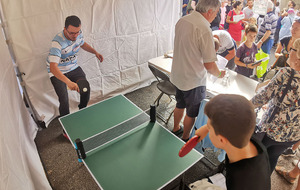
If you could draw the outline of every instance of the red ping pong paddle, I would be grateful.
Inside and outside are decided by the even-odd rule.
[[[183,146],[180,150],[178,155],[180,156],[178,157],[183,157],[189,153],[197,144],[200,137],[200,136],[195,135],[194,137],[193,137],[184,145]]]

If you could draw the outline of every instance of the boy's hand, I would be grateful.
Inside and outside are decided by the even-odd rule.
[[[195,135],[199,136],[200,138],[199,137],[198,142],[202,141],[207,135],[209,131],[207,125],[205,125],[199,128],[199,129],[195,131]]]
[[[263,43],[261,40],[257,43],[257,48],[260,49]]]

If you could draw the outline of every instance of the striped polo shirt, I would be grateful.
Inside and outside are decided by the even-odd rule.
[[[51,49],[47,58],[47,67],[50,77],[54,75],[50,72],[50,62],[58,63],[58,67],[60,71],[64,74],[73,70],[77,68],[78,67],[77,62],[77,54],[80,48],[84,43],[84,39],[82,33],[79,34],[75,42],[67,39],[62,31],[56,35],[52,41]]]
[[[263,22],[260,27],[258,34],[258,36],[263,36],[266,32],[267,31],[271,31],[270,39],[274,39],[274,35],[276,30],[277,24],[277,19],[274,13],[272,12],[268,12],[265,16]]]

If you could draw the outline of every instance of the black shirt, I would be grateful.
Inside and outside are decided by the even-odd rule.
[[[254,144],[258,151],[258,155],[252,158],[246,159],[241,160],[230,164],[227,155],[225,159],[226,177],[226,185],[228,190],[270,190],[271,186],[270,178],[271,174],[268,156],[265,147],[259,142],[254,139],[251,139],[251,142]]]

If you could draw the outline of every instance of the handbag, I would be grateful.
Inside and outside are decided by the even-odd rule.
[[[226,17],[224,25],[224,29],[227,30],[229,29],[229,23],[226,22],[227,18],[228,15],[227,14]],[[231,11],[231,15],[232,15],[230,19],[231,21],[233,14],[233,10],[231,10],[228,14],[230,13]]]
[[[269,63],[269,59],[266,59],[268,60],[262,62],[261,65],[256,68],[256,74],[258,78],[264,77],[262,76],[266,73],[268,64]],[[255,54],[256,60],[260,60],[264,58],[268,57],[270,56],[266,53],[261,50],[263,49],[259,49],[257,54]]]

